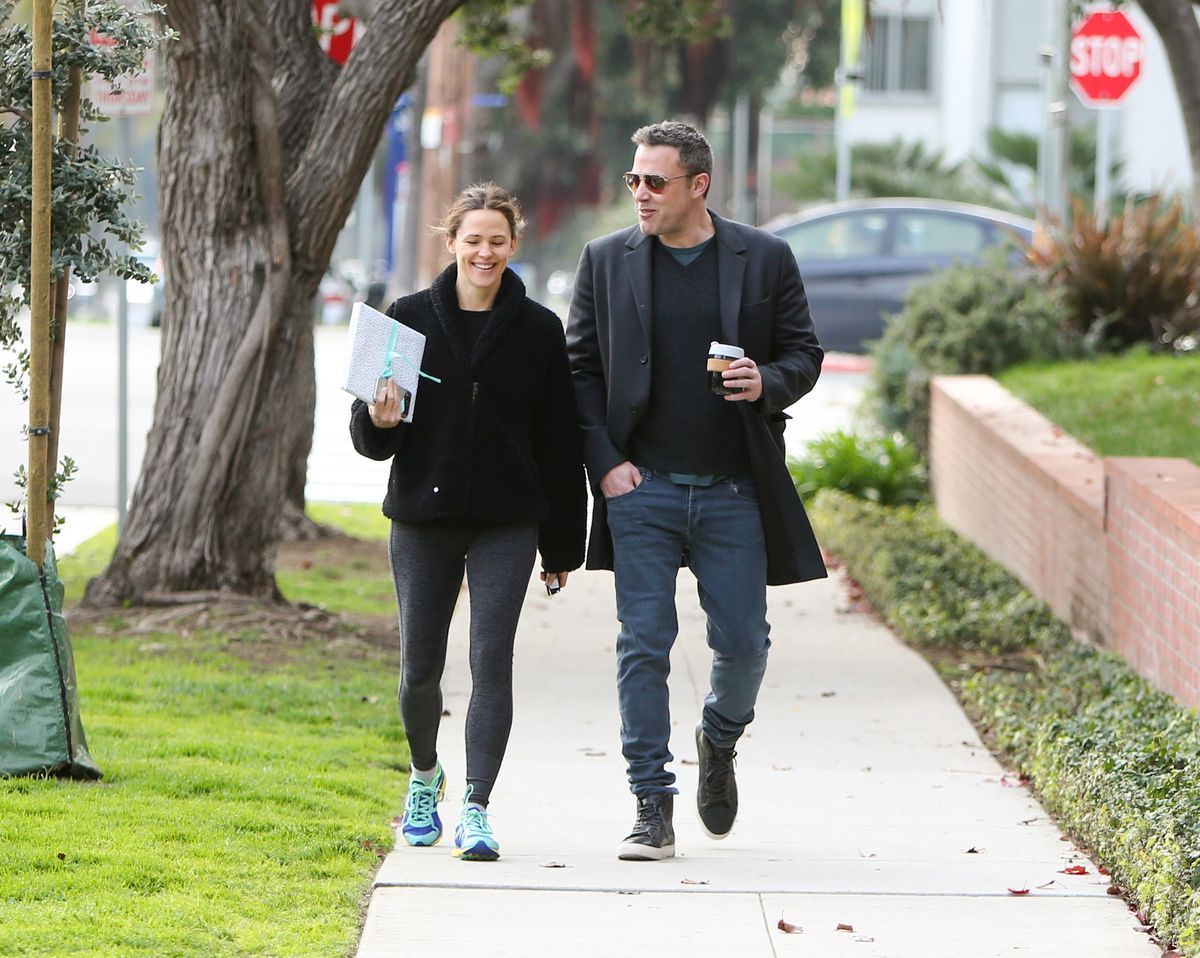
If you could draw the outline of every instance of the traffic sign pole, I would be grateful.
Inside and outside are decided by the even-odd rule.
[[[1115,111],[1108,109],[1099,110],[1097,121],[1097,142],[1094,199],[1094,216],[1098,227],[1103,228],[1107,222],[1112,195],[1111,180],[1111,149],[1114,132]]]
[[[1144,48],[1141,36],[1122,11],[1101,10],[1091,13],[1072,30],[1070,52],[1070,80],[1076,94],[1084,105],[1098,110],[1097,123],[1094,217],[1101,227],[1107,222],[1112,190],[1111,180],[1112,150],[1115,122],[1113,112],[1140,75]]]

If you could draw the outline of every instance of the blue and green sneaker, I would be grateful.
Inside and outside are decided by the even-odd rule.
[[[428,785],[415,777],[411,778],[401,825],[401,832],[405,841],[410,845],[423,847],[435,845],[442,837],[442,824],[437,811],[437,803],[445,796],[446,780],[440,761],[438,762],[433,782]]]
[[[481,806],[469,803],[474,786],[468,785],[464,798],[463,810],[456,830],[454,856],[466,861],[493,861],[499,858],[499,846],[492,833],[486,810]]]

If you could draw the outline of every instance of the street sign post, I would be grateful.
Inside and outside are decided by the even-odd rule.
[[[1122,11],[1094,11],[1074,27],[1070,47],[1070,83],[1083,105],[1100,110],[1097,120],[1097,139],[1094,213],[1100,226],[1106,222],[1111,193],[1111,145],[1114,122],[1112,108],[1119,108],[1121,101],[1140,75],[1144,48],[1141,36]]]

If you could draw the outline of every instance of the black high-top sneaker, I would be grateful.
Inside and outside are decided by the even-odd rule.
[[[624,840],[618,850],[618,859],[630,861],[652,861],[673,857],[675,853],[675,840],[672,821],[673,813],[673,793],[663,792],[638,798],[637,817],[632,831]]]
[[[718,749],[703,732],[702,723],[696,726],[696,740],[699,763],[699,776],[697,792],[697,809],[702,826],[711,839],[722,839],[729,834],[737,814],[738,798],[734,767],[736,752],[732,749]]]

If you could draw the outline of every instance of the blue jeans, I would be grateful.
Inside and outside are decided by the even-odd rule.
[[[632,791],[639,797],[674,790],[675,775],[665,767],[673,758],[668,748],[670,725],[668,690],[669,656],[679,629],[674,597],[680,562],[684,555],[697,580],[700,604],[707,616],[707,642],[713,653],[710,687],[701,716],[705,733],[718,748],[731,748],[753,718],[755,702],[765,669],[770,642],[766,611],[767,557],[755,486],[751,479],[732,478],[708,487],[678,485],[664,477],[642,469],[643,482],[631,492],[607,500],[608,523],[613,539],[617,613],[622,627],[617,641],[618,693],[622,727],[622,744]]]

